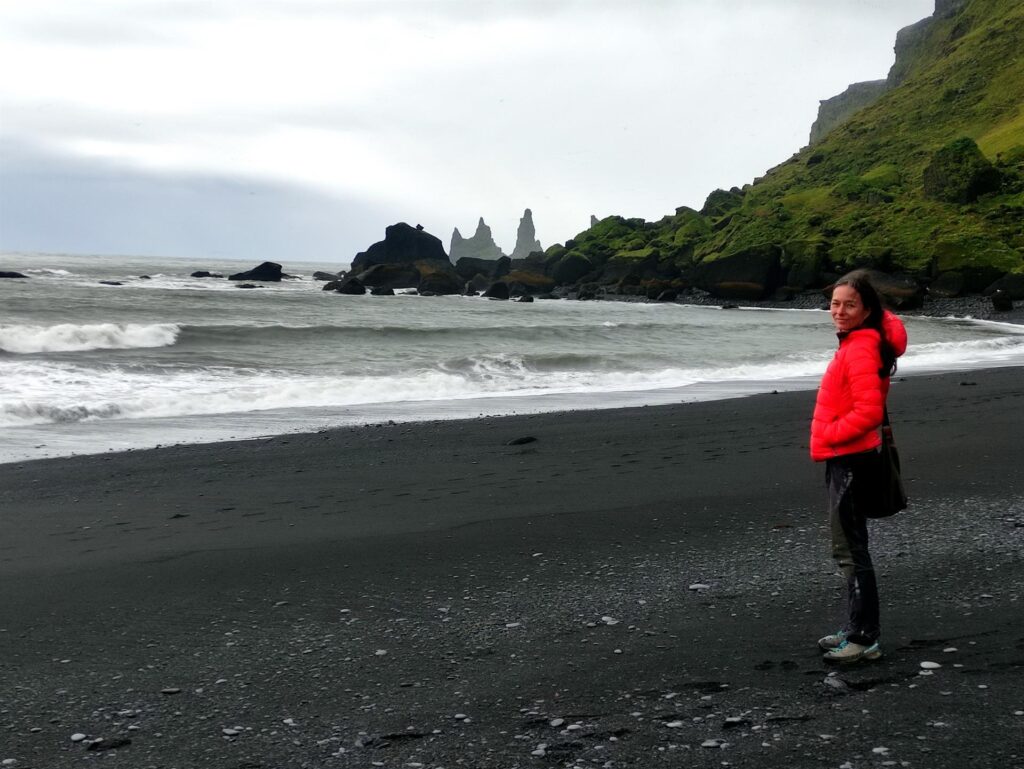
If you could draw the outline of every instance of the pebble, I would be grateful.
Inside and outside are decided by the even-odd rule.
[[[601,619],[602,622],[607,625],[614,625],[619,624],[619,620],[616,619],[610,616],[602,616]]]
[[[70,738],[72,742],[80,742],[86,739],[86,735],[82,733],[73,733]]]
[[[676,721],[671,721],[666,723],[666,727],[671,728],[679,728],[683,726],[685,722],[678,720],[674,720]]]
[[[703,583],[694,583],[689,585],[689,589],[693,591],[697,591],[709,589],[710,585]]]
[[[223,728],[221,733],[227,736],[237,736],[241,732],[234,728]]]
[[[170,695],[177,694],[181,692],[180,688],[173,687],[169,687],[161,690],[161,694]]]
[[[557,727],[561,726],[565,723],[564,719],[560,718],[555,718],[550,720],[549,725],[552,727]]]
[[[880,746],[872,749],[872,752],[879,755],[887,755],[890,749],[888,747]]]
[[[953,653],[958,651],[959,650],[955,647],[948,647],[943,649],[944,654],[945,653]]]
[[[936,662],[930,661],[923,661],[920,663],[920,667],[925,670],[933,670],[941,668],[941,664]]]
[[[8,758],[0,761],[0,765],[5,766],[14,766],[17,762],[17,760],[12,758]]]
[[[701,747],[706,748],[721,748],[725,747],[726,743],[721,740],[717,739],[708,739],[701,743]]]
[[[374,652],[375,656],[383,656],[387,654],[387,650],[383,649],[378,649]]]

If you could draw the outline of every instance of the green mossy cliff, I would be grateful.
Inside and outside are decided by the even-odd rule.
[[[722,297],[756,299],[820,288],[850,268],[865,266],[900,276],[922,288],[933,284],[946,296],[983,291],[1001,276],[1024,272],[1024,4],[1018,0],[968,0],[954,13],[945,11],[918,25],[912,54],[904,57],[900,84],[832,130],[814,146],[805,148],[745,188],[714,191],[700,212],[685,207],[655,223],[609,216],[565,244],[550,247],[536,264],[547,273],[580,285],[595,284],[624,294],[697,287]]]

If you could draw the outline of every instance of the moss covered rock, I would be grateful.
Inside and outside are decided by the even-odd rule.
[[[944,146],[934,154],[923,175],[923,189],[925,197],[943,202],[963,204],[975,202],[981,195],[998,190],[1000,185],[1000,173],[986,158],[973,140],[967,137],[961,137]]]
[[[782,248],[773,244],[762,244],[703,261],[694,268],[694,281],[697,286],[720,298],[756,300],[765,298],[774,292],[779,285]]]

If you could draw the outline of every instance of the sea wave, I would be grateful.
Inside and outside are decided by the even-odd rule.
[[[47,326],[25,325],[0,325],[0,351],[17,354],[60,352],[73,352],[108,349],[153,348],[174,345],[180,331],[180,326],[176,324],[124,324],[105,323],[101,324],[62,324]]]

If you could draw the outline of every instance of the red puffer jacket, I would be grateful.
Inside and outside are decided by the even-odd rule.
[[[811,427],[810,452],[813,460],[822,461],[833,457],[871,450],[880,444],[879,428],[889,387],[889,379],[881,377],[880,335],[876,329],[862,327],[840,336],[839,348],[826,370],[819,387]],[[907,335],[903,323],[891,312],[886,311],[883,317],[883,329],[887,340],[898,357],[906,351]]]

